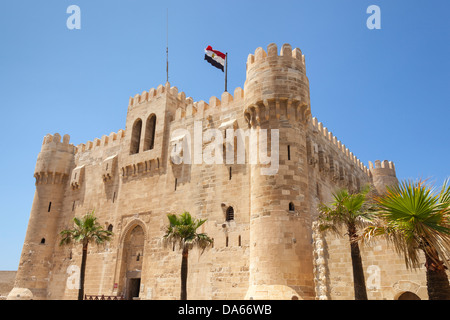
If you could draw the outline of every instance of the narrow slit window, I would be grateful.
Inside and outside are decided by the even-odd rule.
[[[51,208],[52,202],[49,202],[48,211],[49,213],[51,210]]]
[[[115,202],[116,192],[113,193],[112,203],[114,203]]]
[[[290,145],[287,146],[288,156],[288,160],[291,160],[290,147]]]
[[[177,189],[177,178],[175,178],[175,192]]]
[[[75,201],[73,202],[72,211],[74,211],[75,207]]]
[[[226,236],[226,247],[228,247],[229,243],[229,238],[230,237]]]
[[[238,240],[238,244],[240,248],[241,246],[241,235],[239,235]]]
[[[229,171],[229,180],[233,179],[232,178],[232,169],[230,166]]]

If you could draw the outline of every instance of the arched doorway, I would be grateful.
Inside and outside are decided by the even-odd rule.
[[[121,275],[121,279],[124,286],[124,291],[125,299],[131,300],[139,298],[141,278],[141,273],[144,255],[145,234],[143,229],[140,225],[136,225],[129,231],[124,240],[122,257],[123,271]]]
[[[404,292],[396,299],[399,300],[421,300],[420,297],[413,293],[408,291]]]

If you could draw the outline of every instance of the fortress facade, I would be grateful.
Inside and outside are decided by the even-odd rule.
[[[354,299],[350,249],[347,237],[339,238],[318,233],[316,221],[318,203],[330,201],[332,192],[343,187],[355,191],[369,183],[381,192],[388,185],[397,183],[394,164],[387,161],[375,161],[367,167],[321,123],[311,115],[309,81],[306,75],[305,58],[301,51],[285,44],[279,49],[271,43],[266,50],[260,48],[248,56],[244,89],[237,88],[232,95],[225,91],[220,99],[213,97],[208,101],[195,101],[168,83],[129,99],[125,129],[75,146],[69,142],[70,136],[45,135],[35,168],[36,188],[27,231],[13,290],[9,293],[8,299],[77,299],[76,285],[77,269],[81,263],[81,245],[59,246],[59,232],[73,227],[73,218],[94,210],[99,222],[114,233],[112,242],[102,245],[89,244],[84,292],[89,295],[122,295],[128,299],[178,299],[180,292],[180,276],[181,254],[179,250],[162,247],[161,240],[168,222],[167,214],[188,211],[196,218],[208,219],[200,229],[214,239],[214,245],[203,253],[191,249],[189,258],[188,299]],[[369,299],[398,299],[408,295],[427,300],[425,270],[406,271],[403,259],[381,241],[375,246],[361,248]],[[271,165],[263,162],[249,164],[257,143],[248,136],[228,135],[240,129],[273,131],[278,133],[278,165],[274,174],[264,174],[263,170]],[[183,158],[195,148],[212,151],[215,157],[223,147],[223,163],[173,162],[173,154]],[[190,143],[186,138],[196,130],[204,133],[211,129],[224,134],[218,149],[217,139],[203,136],[203,141]],[[263,143],[274,145],[273,135],[259,136],[259,149]],[[245,162],[238,162],[239,142],[244,146]],[[234,150],[233,161],[224,160]]]

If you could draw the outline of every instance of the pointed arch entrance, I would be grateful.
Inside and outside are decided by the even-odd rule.
[[[145,226],[141,221],[130,224],[126,229],[123,236],[119,263],[120,267],[119,278],[119,287],[125,299],[131,300],[138,299],[140,295],[141,281],[141,275],[143,267],[144,258],[146,233],[145,230]]]

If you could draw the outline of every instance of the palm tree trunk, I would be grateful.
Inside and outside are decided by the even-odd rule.
[[[425,265],[426,269],[427,288],[428,292],[429,300],[450,300],[450,286],[446,271],[445,265],[437,257],[434,259],[425,251],[426,263]]]
[[[184,246],[182,254],[181,274],[181,289],[180,300],[187,300],[187,285],[188,265],[188,248]]]
[[[356,240],[357,238],[356,230],[355,226],[351,225],[348,228],[348,232],[349,236],[351,251],[351,256],[353,273],[355,300],[368,300],[367,296],[363,265],[362,264],[362,260],[358,243]]]
[[[83,300],[84,298],[84,287],[85,273],[86,265],[87,253],[88,243],[83,243],[82,258],[80,274],[80,286],[78,294],[78,300]]]

